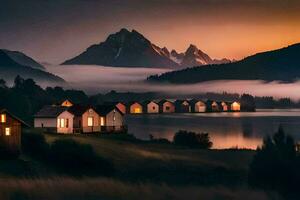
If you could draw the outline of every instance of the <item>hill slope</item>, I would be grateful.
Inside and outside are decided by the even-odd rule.
[[[4,49],[1,50],[6,53],[10,58],[16,62],[21,65],[28,66],[32,68],[43,70],[45,70],[44,66],[37,62],[33,59],[22,53],[17,51],[12,51]]]
[[[217,80],[263,80],[270,81],[277,80],[286,81],[290,82],[300,78],[300,61],[299,57],[300,53],[300,43],[280,49],[256,54],[257,55],[250,56],[240,61],[228,64],[212,65],[183,69],[185,70],[176,71],[165,73],[161,75],[155,75],[148,77],[148,80],[153,81],[158,81],[174,83],[194,83],[206,81]]]
[[[50,73],[37,69],[35,69],[29,66],[25,66],[18,63],[11,58],[5,51],[1,50],[0,51],[0,79],[3,79],[8,82],[11,83],[17,75],[19,75],[24,78],[31,78],[35,80],[37,82],[41,84],[49,83],[51,85],[60,85],[66,82],[61,78]]]

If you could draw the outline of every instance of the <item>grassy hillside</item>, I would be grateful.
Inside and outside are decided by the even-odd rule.
[[[99,136],[83,135],[62,136],[56,135],[46,135],[47,142],[51,143],[58,139],[67,138],[71,138],[81,143],[87,144],[91,144],[98,154],[105,158],[112,160],[116,169],[116,174],[110,178],[96,177],[73,177],[69,175],[56,174],[55,170],[29,157],[22,155],[20,159],[15,161],[0,161],[0,200],[17,199],[63,199],[82,200],[111,199],[145,199],[204,199],[208,200],[223,199],[229,199],[233,200],[244,199],[256,199],[261,200],[274,199],[274,195],[260,191],[248,189],[246,183],[248,166],[254,154],[254,151],[228,150],[200,150],[178,147],[168,144],[158,144],[137,140],[127,135],[103,135]]]

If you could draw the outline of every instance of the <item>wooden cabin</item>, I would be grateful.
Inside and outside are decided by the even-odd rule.
[[[73,123],[74,115],[68,111],[69,107],[61,106],[44,106],[34,117],[34,127],[36,128],[40,128],[48,132],[51,132],[65,134],[69,134],[73,133]]]
[[[231,103],[230,107],[231,111],[240,111],[241,110],[241,106],[240,103],[235,101],[236,102]]]
[[[229,108],[228,103],[227,103],[223,101],[222,103],[221,101],[221,108],[223,112],[225,112],[229,111]]]
[[[125,131],[126,129],[126,127],[124,125],[124,115],[117,107],[113,106],[105,105],[100,105],[102,106],[97,106],[96,111],[97,112],[99,116],[100,126],[100,131],[103,132],[114,132]]]
[[[92,106],[74,105],[67,110],[74,115],[73,124],[73,129],[75,133],[87,133],[100,132],[100,118],[98,114]]]
[[[214,112],[219,112],[220,110],[220,108],[218,102],[214,101],[212,101],[211,106],[211,111]]]
[[[191,111],[195,113],[202,113],[206,112],[206,103],[204,101],[198,100],[192,100],[190,101],[191,107]]]
[[[175,111],[178,113],[190,113],[191,111],[191,106],[189,102],[190,101],[184,100],[176,100],[175,103]]]
[[[28,125],[5,109],[0,109],[0,149],[1,157],[14,157],[18,156],[21,150],[21,140],[22,126],[28,126]]]
[[[174,103],[168,100],[162,100],[158,103],[159,105],[159,109],[160,111],[158,112],[163,113],[174,113],[175,111],[175,107]]]
[[[129,113],[134,114],[142,114],[143,112],[143,108],[142,104],[141,104],[137,102],[133,102],[129,103]]]
[[[142,103],[143,105],[143,109],[145,113],[151,113],[149,114],[154,113],[159,113],[159,104],[154,101],[146,101]]]

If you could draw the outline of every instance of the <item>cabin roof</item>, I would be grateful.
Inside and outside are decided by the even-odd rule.
[[[3,108],[0,108],[0,113],[6,113],[16,120],[20,122],[21,124],[25,126],[30,127],[29,125],[19,118],[14,115],[15,114],[10,113],[7,109]]]
[[[48,106],[49,105],[45,106],[33,116],[36,118],[54,118],[58,117],[62,112],[63,114],[63,112],[68,110],[68,107],[58,106],[50,106],[52,105]]]
[[[145,100],[147,101],[143,101],[142,104],[142,105],[146,106],[150,103],[152,102],[158,105],[158,104],[159,103],[154,100]]]
[[[168,103],[174,104],[174,101],[166,99],[163,99],[158,102],[159,105],[162,105],[166,102],[170,102]]]
[[[76,105],[74,105],[69,108],[68,107],[68,111],[74,115],[75,116],[81,116],[89,109],[95,109],[91,106],[87,105],[74,104]]]
[[[123,114],[116,106],[112,105],[100,105],[98,106],[97,106],[95,110],[96,110],[96,111],[100,116],[104,116],[106,115],[115,109],[116,110],[121,114],[123,115]]]

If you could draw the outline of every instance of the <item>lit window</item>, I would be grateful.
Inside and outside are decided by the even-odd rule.
[[[100,117],[100,125],[103,126],[104,126],[104,117]]]
[[[5,134],[6,136],[10,136],[11,134],[11,128],[7,127],[6,129],[5,127]]]
[[[59,119],[59,123],[58,127],[63,128],[65,127],[65,119]]]
[[[1,123],[5,123],[6,121],[6,114],[1,114]]]
[[[94,122],[93,124],[93,117],[88,117],[88,125],[89,127],[93,126]]]

